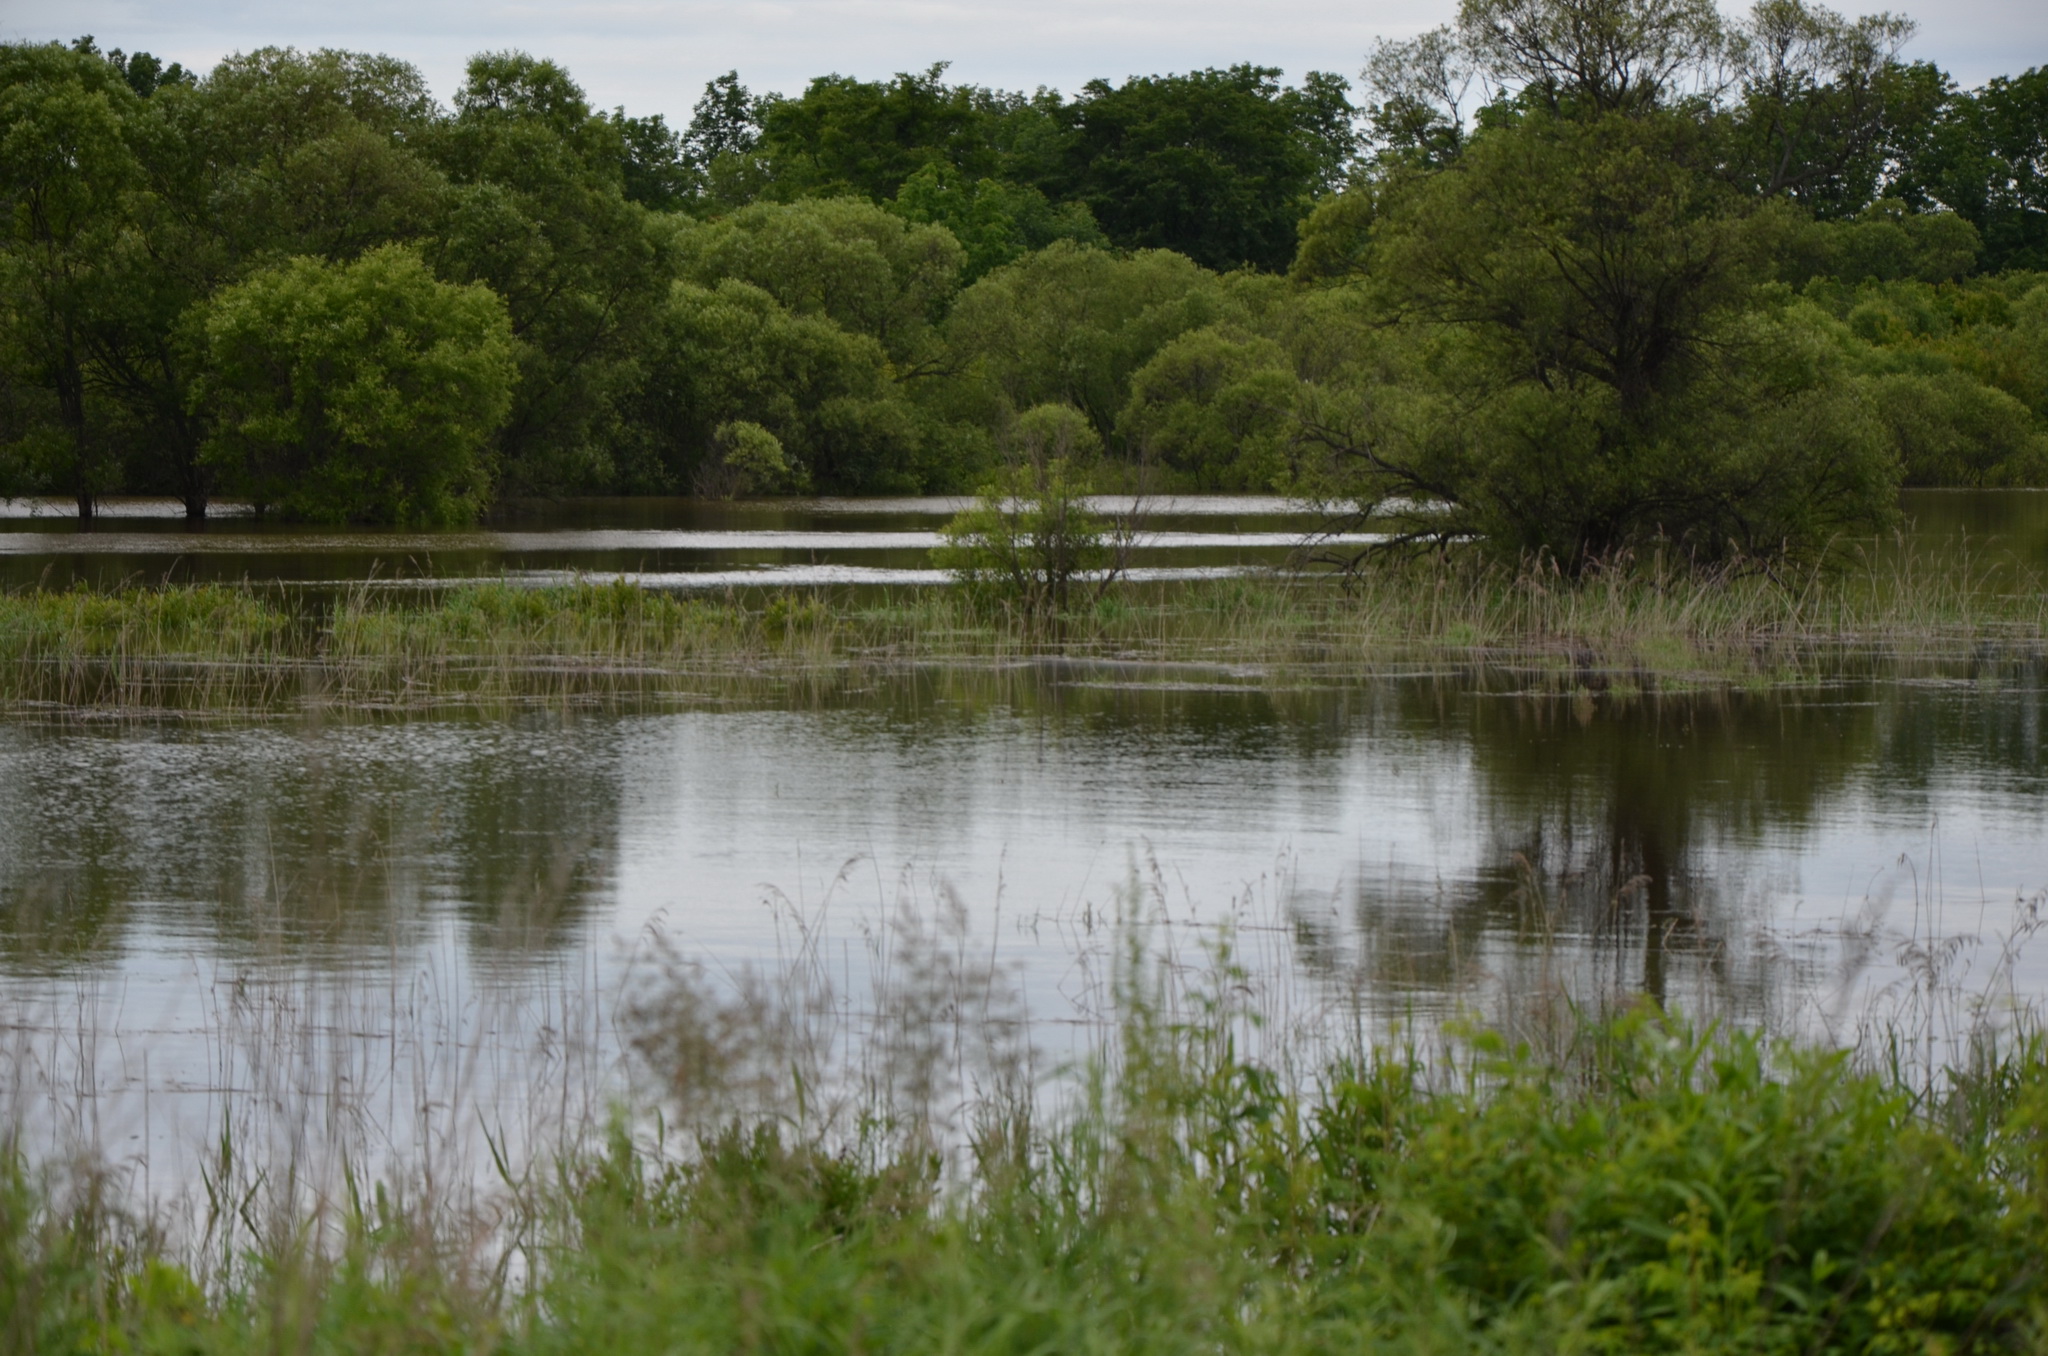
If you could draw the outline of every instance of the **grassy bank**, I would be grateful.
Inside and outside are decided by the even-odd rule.
[[[362,702],[662,690],[707,678],[796,677],[852,666],[1006,662],[1039,655],[1352,673],[1416,663],[1520,664],[1569,686],[1788,679],[1820,672],[1843,653],[1935,661],[2036,655],[2048,636],[2048,595],[2041,577],[2011,562],[1898,549],[1791,579],[1758,574],[1706,575],[1645,565],[1571,580],[1541,569],[1507,570],[1470,560],[1412,562],[1353,577],[1256,576],[1120,586],[1084,610],[1049,620],[1025,618],[949,587],[854,593],[735,591],[707,597],[652,592],[616,580],[534,588],[463,583],[416,594],[362,590],[319,604],[260,587],[186,586],[118,593],[32,592],[0,596],[0,691],[10,698],[84,704],[158,701],[173,693],[200,700],[264,702],[290,695]]]
[[[178,1247],[101,1173],[31,1172],[15,1154],[0,1167],[0,1340],[10,1352],[991,1352],[2037,1352],[2048,1335],[2048,1055],[2037,1039],[2010,1042],[1926,1089],[1821,1053],[1686,1027],[1645,1010],[1581,1028],[1550,1058],[1484,1035],[1420,1059],[1392,1054],[1337,1062],[1300,1092],[1236,1054],[1223,1025],[1127,1020],[1121,1042],[1054,1113],[988,1090],[965,1107],[969,1149],[954,1172],[914,1120],[869,1119],[850,1136],[814,1133],[803,1116],[727,1121],[655,1146],[628,1138],[510,1185],[501,1204],[478,1215],[436,1210],[430,1195],[351,1183],[340,1198],[273,1216],[228,1192],[213,1199],[206,1237]]]

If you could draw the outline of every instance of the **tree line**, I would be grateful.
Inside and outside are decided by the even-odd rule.
[[[0,492],[72,495],[83,517],[107,493],[174,494],[197,517],[217,495],[313,521],[461,522],[505,494],[887,492],[973,488],[1033,440],[1018,431],[1077,421],[1095,482],[1292,491],[1368,511],[1405,541],[1481,540],[1578,566],[1656,540],[1705,556],[1784,554],[1884,520],[1898,484],[2037,484],[2048,466],[2048,69],[1965,88],[1903,52],[1910,24],[1770,0],[1733,22],[1703,0],[1465,0],[1455,24],[1371,51],[1359,79],[1240,66],[1023,94],[948,82],[943,66],[878,82],[827,75],[792,97],[753,95],[732,72],[709,83],[687,126],[595,108],[563,68],[518,52],[479,55],[447,107],[409,64],[381,55],[258,49],[199,74],[93,43],[0,45]]]

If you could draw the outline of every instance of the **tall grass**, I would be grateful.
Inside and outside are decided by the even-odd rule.
[[[2048,635],[2048,583],[2014,559],[1975,559],[1963,547],[1935,553],[1907,542],[1841,555],[1830,569],[1790,578],[1743,572],[1703,573],[1660,561],[1620,562],[1572,580],[1538,564],[1510,570],[1467,555],[1394,563],[1352,578],[1274,574],[1122,586],[1081,612],[1046,619],[946,587],[841,593],[744,591],[701,597],[647,591],[621,579],[532,588],[503,583],[458,584],[414,595],[358,588],[331,602],[290,601],[274,590],[207,585],[103,594],[80,591],[0,594],[0,699],[94,705],[164,701],[253,706],[292,700],[371,704],[621,696],[684,692],[710,684],[801,682],[848,667],[1010,662],[1051,653],[1087,660],[1252,666],[1268,672],[1347,672],[1426,663],[1510,665],[1584,686],[1789,679],[1829,672],[1847,656],[1912,666],[2038,656]]]
[[[1086,997],[1096,1038],[1053,1068],[1032,1052],[1010,983],[949,901],[868,936],[864,984],[850,985],[818,935],[798,925],[780,962],[756,974],[717,974],[676,953],[649,970],[620,1013],[637,1058],[634,1100],[524,1169],[493,1148],[503,1190],[488,1199],[435,1191],[420,1174],[342,1172],[321,1192],[294,1191],[296,1160],[250,1161],[250,1146],[225,1134],[205,1189],[205,1229],[185,1236],[91,1162],[0,1156],[0,1341],[33,1351],[829,1352],[2033,1351],[2048,1334],[2048,1044],[2030,1018],[1982,1022],[1959,1063],[1909,1074],[1885,1052],[1922,1034],[1881,1021],[1850,1049],[1802,1044],[1622,1001],[1551,1015],[1538,1033],[1514,1021],[1412,1030],[1405,1039],[1306,1044],[1224,940],[1194,958],[1176,950],[1141,907],[1126,912]]]

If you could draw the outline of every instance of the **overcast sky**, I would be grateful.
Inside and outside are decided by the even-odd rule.
[[[796,92],[810,76],[834,71],[871,79],[950,60],[951,79],[1020,90],[1046,85],[1071,92],[1088,78],[1174,71],[1249,61],[1282,68],[1291,79],[1312,68],[1354,76],[1374,35],[1409,36],[1451,17],[1457,0],[860,0],[605,0],[600,4],[530,0],[0,0],[0,38],[44,40],[95,34],[102,47],[140,48],[203,70],[230,52],[266,45],[327,46],[386,52],[418,64],[444,101],[458,85],[465,58],[479,50],[518,47],[563,62],[598,104],[685,121],[706,80],[733,67],[753,90]],[[2048,4],[2040,0],[1906,0],[1922,31],[1907,55],[1935,61],[1967,85],[2048,62]]]

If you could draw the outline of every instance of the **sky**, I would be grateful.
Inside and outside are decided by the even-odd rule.
[[[377,50],[414,62],[445,101],[459,84],[466,57],[480,51],[516,47],[564,63],[597,105],[684,122],[707,80],[732,68],[752,90],[795,93],[815,74],[838,73],[873,79],[947,60],[952,80],[1025,91],[1043,85],[1071,92],[1085,81],[1250,62],[1283,68],[1290,80],[1313,68],[1355,76],[1374,36],[1407,37],[1452,17],[1454,0],[845,0],[328,0],[0,0],[0,39],[40,41],[93,34],[103,48],[142,49],[202,70],[231,52],[267,45]],[[2048,4],[2038,0],[1907,0],[1898,6],[1922,25],[1906,56],[1934,61],[1966,85],[2048,63]]]

